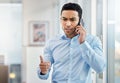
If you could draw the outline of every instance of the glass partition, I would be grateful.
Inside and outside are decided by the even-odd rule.
[[[21,3],[15,4],[17,3],[0,3],[0,56],[3,56],[1,57],[0,58],[0,62],[2,66],[0,67],[4,68],[6,65],[8,69],[7,72],[8,70],[7,76],[9,77],[5,77],[3,78],[8,78],[8,83],[21,83],[21,71],[22,55],[22,5]],[[5,82],[1,82],[1,81],[0,79],[0,83],[3,83]],[[1,69],[0,71],[1,73]],[[5,58],[2,58],[3,57]]]

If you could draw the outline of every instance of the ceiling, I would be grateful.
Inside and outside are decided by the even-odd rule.
[[[25,4],[26,3],[29,1],[28,5],[28,7],[31,6],[29,7],[34,6],[35,9],[38,10],[42,10],[42,11],[50,7],[53,7],[57,5],[59,0],[30,0],[32,1],[26,0],[25,0]],[[23,2],[24,2],[24,1],[23,0]]]
[[[21,0],[0,0],[0,3],[21,3],[23,1]]]
[[[0,0],[0,3],[22,3],[22,0]],[[53,3],[55,3],[60,0],[40,0],[41,4],[41,5],[47,3],[45,4],[50,4],[52,2]],[[33,1],[34,1],[35,0],[33,0]],[[38,2],[39,2],[39,1],[38,0]]]
[[[34,4],[37,10],[39,7],[39,11],[40,9],[43,10],[52,6],[54,7],[55,6],[59,3],[59,0],[0,0],[0,3],[4,3],[2,4],[9,3],[19,3],[23,4],[24,2],[28,4],[28,7],[30,6],[34,6]],[[30,3],[28,3],[28,2],[29,2]]]
[[[41,9],[44,9],[50,7],[51,5],[54,6],[58,4],[59,0],[29,0],[31,1],[27,0],[0,0],[0,3],[4,3],[2,4],[7,3],[22,3],[22,1],[26,3],[26,2],[30,2],[28,3],[32,6],[34,6],[35,3],[37,5],[35,6]]]

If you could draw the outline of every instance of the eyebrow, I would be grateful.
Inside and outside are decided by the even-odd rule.
[[[66,18],[67,17],[62,17],[60,18],[67,19],[78,19],[76,17]]]

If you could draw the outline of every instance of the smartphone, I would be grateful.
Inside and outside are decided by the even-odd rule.
[[[82,18],[81,18],[78,23],[78,25],[82,24],[80,25],[84,26],[84,22]]]
[[[82,25],[84,28],[84,22],[82,18],[81,18],[78,23],[78,26]]]
[[[80,24],[80,18],[78,24],[79,26]]]
[[[77,26],[80,26],[81,21],[80,18]],[[75,27],[75,32],[77,35],[76,29]]]

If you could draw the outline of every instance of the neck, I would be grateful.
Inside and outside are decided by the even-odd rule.
[[[70,34],[72,35],[67,35],[67,37],[71,39],[77,35],[78,34]]]

